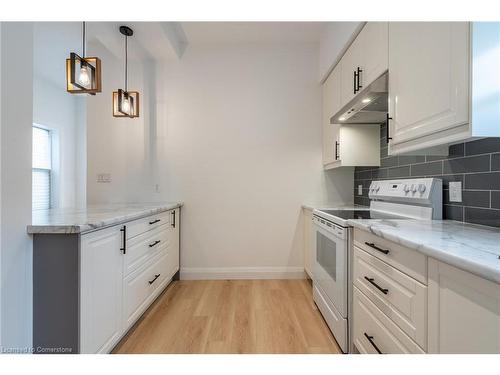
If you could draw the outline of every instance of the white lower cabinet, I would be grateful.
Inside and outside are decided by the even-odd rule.
[[[359,353],[386,354],[419,353],[425,352],[412,340],[390,319],[381,311],[355,286],[353,289],[353,325],[353,344]]]
[[[312,228],[312,210],[308,208],[303,208],[304,228],[304,269],[308,276],[312,279],[313,275],[312,273],[313,265],[313,256],[314,252],[312,246],[313,246],[312,237],[313,233]]]
[[[179,269],[179,208],[155,216],[141,219],[82,235],[80,245],[80,300],[79,353],[109,353],[113,348],[162,291]],[[126,231],[129,226],[134,230]]]
[[[122,246],[122,234],[119,227],[113,227],[83,235],[81,240],[80,263],[80,353],[102,353],[109,352],[120,339],[122,331],[122,291],[123,269],[123,256],[120,250]]]
[[[434,259],[429,258],[429,324],[428,329],[430,353],[500,353],[500,285]]]
[[[500,353],[500,284],[485,279],[471,273],[424,255],[417,251],[379,237],[371,233],[355,229],[354,233],[353,270],[353,294],[352,339],[353,351],[363,353],[446,353],[450,354],[471,353],[481,354]]]

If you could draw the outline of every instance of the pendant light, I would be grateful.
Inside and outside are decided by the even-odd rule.
[[[113,117],[127,117],[132,118],[139,117],[139,92],[135,91],[128,91],[128,37],[133,35],[133,30],[126,26],[120,26],[120,31],[125,37],[125,80],[124,89],[119,89],[113,92]]]
[[[82,57],[72,51],[70,54],[70,58],[66,59],[66,70],[67,92],[74,94],[87,94],[94,95],[101,92],[101,62],[99,58],[95,57],[85,57],[86,39],[86,23],[83,21],[82,40]]]

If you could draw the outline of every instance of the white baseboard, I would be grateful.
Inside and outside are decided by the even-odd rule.
[[[303,267],[237,267],[215,268],[205,268],[185,267],[180,269],[180,280],[201,280],[248,279],[304,279],[306,275]]]

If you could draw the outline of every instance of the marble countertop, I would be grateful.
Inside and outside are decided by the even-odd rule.
[[[32,224],[27,226],[27,233],[32,234],[48,233],[57,234],[67,234],[82,233],[105,227],[115,225],[179,207],[183,204],[179,202],[169,202],[167,203],[141,203],[119,204],[93,205],[83,208],[70,208],[60,209],[38,210],[33,211],[32,216]]]
[[[495,282],[500,283],[500,229],[448,220],[378,220],[354,219],[347,222],[352,226],[372,233],[385,239],[395,242],[439,260]]]
[[[302,208],[304,208],[310,210],[319,209],[340,210],[344,210],[365,209],[369,209],[369,206],[356,205],[352,204],[342,204],[336,203],[328,204],[316,204],[304,203],[306,204],[302,204]]]

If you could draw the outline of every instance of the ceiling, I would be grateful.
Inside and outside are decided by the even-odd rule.
[[[292,43],[309,42],[314,43],[319,41],[326,22],[182,22],[181,25],[185,34],[187,42],[194,45],[198,44],[247,43]]]

